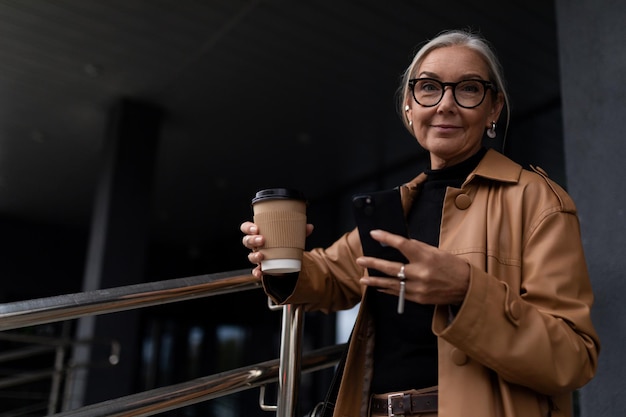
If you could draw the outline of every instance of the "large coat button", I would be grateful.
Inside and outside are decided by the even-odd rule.
[[[452,350],[451,355],[452,362],[459,366],[463,366],[464,365],[468,362],[469,358],[464,352],[456,348]]]
[[[470,205],[471,205],[472,201],[469,195],[465,194],[459,194],[455,199],[455,204],[458,209],[463,210],[467,209]]]

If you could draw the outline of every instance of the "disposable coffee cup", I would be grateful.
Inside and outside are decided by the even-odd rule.
[[[302,193],[296,190],[287,188],[272,188],[258,191],[252,200],[253,220],[257,226],[260,234],[265,237],[265,244],[258,249],[264,257],[261,263],[261,270],[266,273],[289,273],[301,271],[302,255],[305,247],[306,233],[306,207],[307,203]]]

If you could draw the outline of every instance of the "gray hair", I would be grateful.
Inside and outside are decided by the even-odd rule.
[[[505,136],[508,129],[510,114],[509,97],[506,88],[501,64],[489,42],[483,36],[464,30],[451,30],[442,32],[434,38],[426,42],[419,50],[414,57],[411,63],[402,76],[401,83],[398,93],[398,110],[405,126],[411,133],[412,130],[408,123],[404,109],[407,101],[407,97],[410,93],[408,83],[410,78],[414,78],[415,72],[429,53],[436,49],[451,46],[464,46],[473,50],[483,57],[488,66],[489,76],[489,80],[497,86],[497,91],[503,95],[504,101],[506,108],[506,121]]]

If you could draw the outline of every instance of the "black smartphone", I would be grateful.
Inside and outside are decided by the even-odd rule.
[[[364,255],[404,263],[408,261],[397,249],[380,243],[370,236],[370,230],[379,229],[403,236],[408,238],[408,229],[401,202],[400,191],[397,187],[392,189],[354,195],[352,200],[354,216],[359,233]],[[389,276],[380,271],[369,269],[369,274],[373,276]]]

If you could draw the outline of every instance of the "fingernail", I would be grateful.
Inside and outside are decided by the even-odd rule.
[[[261,237],[257,236],[255,238],[254,236],[253,242],[257,244],[261,242]]]

